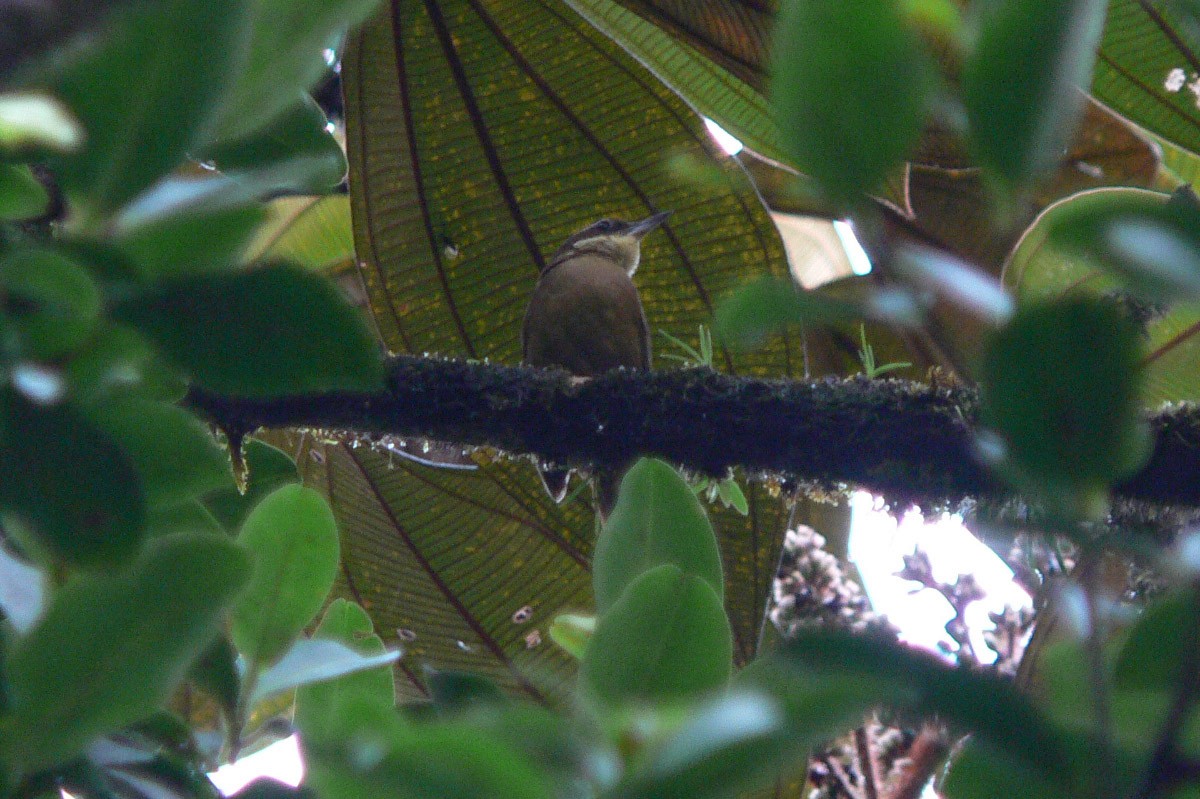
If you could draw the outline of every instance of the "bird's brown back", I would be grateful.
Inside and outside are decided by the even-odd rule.
[[[582,253],[557,262],[542,274],[534,290],[523,326],[523,354],[525,363],[536,366],[560,366],[579,376],[594,376],[618,367],[649,369],[651,364],[649,332],[636,287],[628,274],[611,260],[592,253]]]

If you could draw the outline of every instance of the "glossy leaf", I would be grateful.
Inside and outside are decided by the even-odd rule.
[[[1150,452],[1150,437],[1138,408],[1140,344],[1136,328],[1112,303],[1079,297],[1024,308],[990,343],[983,367],[983,419],[1004,440],[1003,468],[1018,487],[1053,502],[1063,514],[1090,516],[1104,511],[1108,486],[1138,469]]]
[[[152,4],[131,4],[116,21],[117,31],[101,38],[98,46],[84,50],[57,81],[54,89],[88,131],[84,147],[77,155],[63,159],[56,170],[57,177],[88,219],[102,218],[125,203],[179,164],[210,130],[229,80],[242,63],[246,39],[245,4],[234,0],[217,0],[199,5],[185,0],[170,0]]]
[[[0,427],[5,433],[0,452],[0,499],[7,517],[17,523],[11,531],[41,556],[84,566],[117,565],[134,555],[144,536],[145,502],[139,475],[130,459],[114,440],[69,406],[38,407],[11,391],[0,394]]]
[[[295,485],[278,488],[258,504],[243,523],[238,539],[255,560],[253,574],[233,613],[232,639],[253,668],[260,668],[279,659],[303,629],[315,616],[322,606],[334,581],[338,560],[337,526],[329,507],[321,495],[311,489]]]
[[[198,212],[191,209],[176,210],[160,217],[144,219],[141,223],[120,231],[116,244],[151,280],[230,269],[237,265],[242,251],[265,216],[262,208],[246,205]]]
[[[295,717],[298,726],[306,734],[327,737],[318,730],[340,712],[338,707],[347,702],[347,697],[364,696],[386,708],[395,704],[395,690],[392,665],[387,665],[348,673],[323,683],[306,685],[297,691]],[[330,603],[311,640],[336,642],[351,649],[359,658],[372,659],[386,656],[394,659],[395,653],[388,653],[380,637],[375,634],[370,618],[364,609],[352,602],[339,598]]]
[[[379,4],[377,0],[252,0],[245,4],[250,18],[249,59],[230,91],[229,104],[222,117],[219,136],[225,140],[240,137],[259,130],[285,112],[329,70],[323,50],[336,46],[340,34],[363,19]]]
[[[609,610],[600,617],[581,664],[581,680],[589,693],[607,704],[641,700],[665,701],[691,698],[722,687],[730,675],[732,648],[731,631],[718,596],[703,578],[683,572],[679,567],[668,564],[651,569],[632,581]]]
[[[40,183],[27,166],[21,165],[0,163],[0,220],[8,221],[29,219],[43,215],[50,206],[51,198],[45,187]]]
[[[593,582],[597,609],[603,615],[631,582],[650,569],[665,564],[677,565],[685,574],[697,576],[706,581],[721,599],[724,588],[720,557],[712,527],[698,500],[685,481],[665,462],[654,459],[642,459],[623,477],[618,502],[603,527],[596,548],[593,565]]]
[[[183,503],[232,482],[227,458],[204,424],[191,414],[176,406],[130,397],[111,401],[89,409],[88,415],[123,448],[138,471],[147,502],[153,508]]]
[[[361,654],[347,644],[339,641],[324,638],[300,639],[275,663],[259,676],[250,700],[252,706],[274,695],[301,687],[339,679],[346,676],[390,665],[400,657],[400,653],[395,651],[369,655]]]
[[[72,152],[80,147],[85,137],[84,130],[60,101],[48,95],[35,93],[0,94],[0,151],[9,156],[17,156],[48,152]]]
[[[241,679],[237,665],[237,653],[232,644],[225,636],[221,635],[216,638],[191,666],[188,676],[190,681],[205,691],[216,700],[227,718],[236,718],[241,684]]]
[[[44,573],[32,565],[18,558],[5,545],[0,545],[0,613],[17,633],[25,633],[30,629],[43,612],[48,592]]]
[[[377,346],[357,312],[345,304],[331,284],[319,277],[291,266],[275,266],[238,273],[176,280],[128,300],[115,310],[119,318],[133,325],[159,345],[167,356],[201,385],[213,391],[240,396],[271,396],[337,390],[372,390],[381,386],[383,369]]]
[[[215,636],[223,612],[245,580],[250,570],[245,555],[227,538],[206,536],[173,536],[152,542],[131,571],[112,575],[78,577],[60,590],[47,614],[33,631],[18,642],[9,660],[9,674],[16,703],[13,712],[14,739],[8,743],[7,755],[28,770],[70,761],[96,736],[142,719],[158,708],[195,658]]]
[[[785,6],[778,22],[774,53],[772,98],[785,147],[800,170],[816,180],[833,201],[850,204],[878,187],[912,150],[922,130],[932,79],[930,64],[898,4],[888,0],[796,0]]]
[[[242,138],[221,141],[205,149],[201,155],[204,163],[228,174],[241,171],[261,169],[271,164],[302,158],[312,161],[315,168],[301,182],[280,188],[301,193],[321,193],[336,187],[346,175],[346,161],[342,149],[330,130],[325,114],[312,98],[306,95],[261,129]]]

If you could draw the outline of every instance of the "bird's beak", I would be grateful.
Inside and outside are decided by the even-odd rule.
[[[639,239],[663,224],[671,214],[671,211],[663,211],[633,224],[625,233]]]

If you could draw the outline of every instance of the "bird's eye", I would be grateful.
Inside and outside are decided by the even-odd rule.
[[[601,232],[609,232],[615,229],[615,223],[613,220],[605,219],[597,223],[596,227]]]

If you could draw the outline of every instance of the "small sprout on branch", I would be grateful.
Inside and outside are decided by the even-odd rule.
[[[893,362],[880,365],[876,365],[873,347],[868,343],[865,331],[865,325],[860,324],[860,337],[861,347],[858,353],[860,361],[863,367],[863,372],[868,379],[874,379],[892,371],[912,367],[912,362]]]

